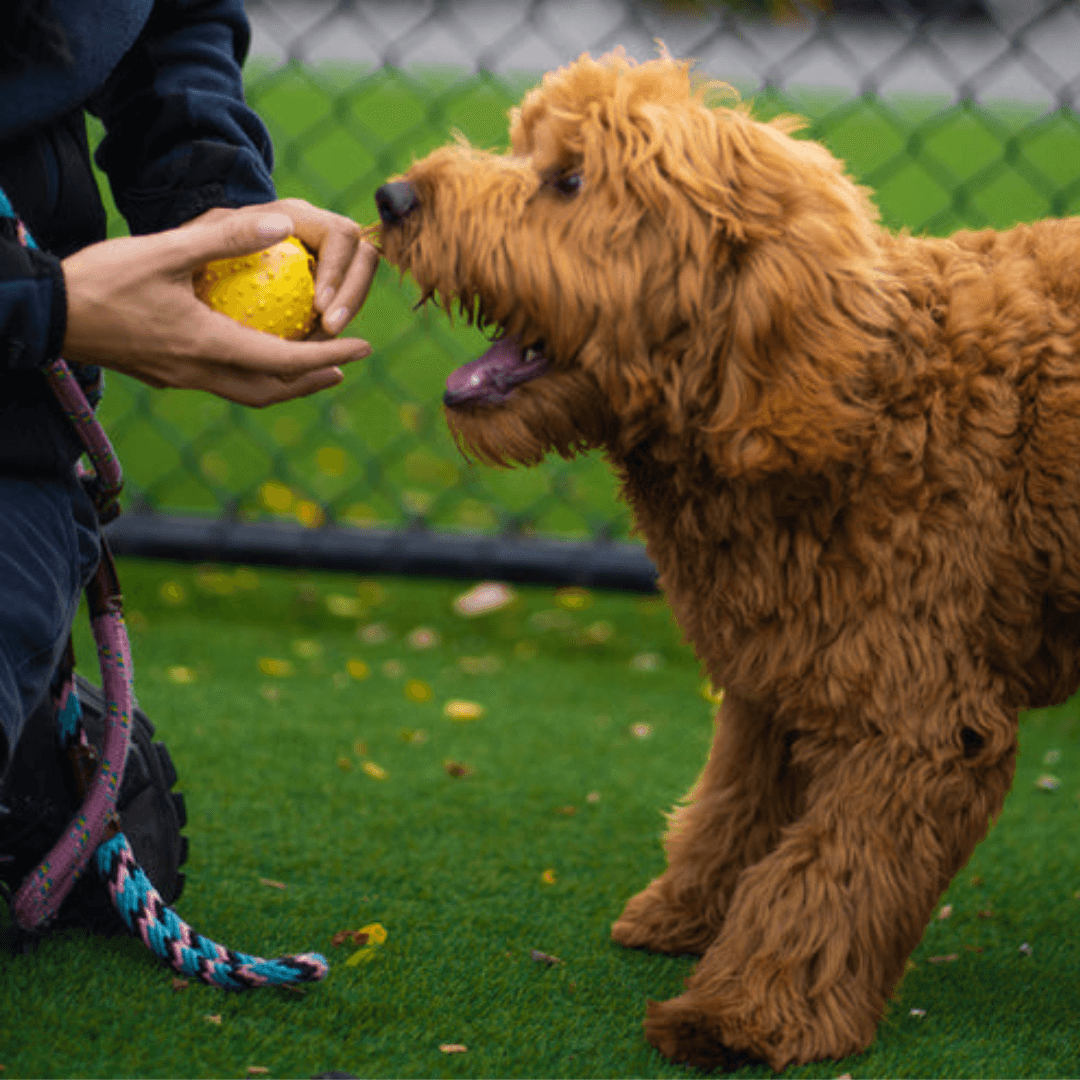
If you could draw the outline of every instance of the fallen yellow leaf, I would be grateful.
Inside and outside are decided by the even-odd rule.
[[[432,697],[433,693],[432,689],[429,685],[422,681],[417,679],[412,679],[406,682],[404,689],[405,695],[409,700],[420,703],[428,701]]]
[[[293,675],[294,671],[294,667],[291,661],[273,658],[263,657],[257,660],[259,670],[266,675],[276,677],[287,677]]]
[[[326,597],[325,603],[329,613],[342,618],[357,618],[363,614],[364,606],[359,599],[338,594],[332,594]]]
[[[556,590],[555,595],[556,601],[563,607],[570,610],[582,610],[590,606],[593,601],[591,594],[584,588],[573,586],[568,586]]]
[[[444,715],[451,720],[462,722],[477,720],[483,716],[485,712],[484,707],[478,703],[464,700],[449,700],[444,707]]]
[[[378,949],[385,941],[387,937],[387,933],[384,927],[377,922],[363,927],[354,933],[354,940],[361,938],[366,941],[366,945],[348,958],[346,962],[346,966],[354,966],[371,960]]]
[[[371,761],[365,761],[362,766],[365,773],[377,780],[385,780],[388,776],[387,771]]]

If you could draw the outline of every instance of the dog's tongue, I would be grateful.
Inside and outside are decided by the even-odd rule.
[[[507,400],[514,387],[542,374],[548,366],[548,360],[540,353],[526,361],[520,341],[516,337],[505,336],[496,339],[483,355],[457,369],[448,376],[443,400],[450,406],[485,403],[496,404]]]

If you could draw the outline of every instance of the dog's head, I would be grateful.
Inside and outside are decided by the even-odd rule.
[[[861,384],[865,352],[887,332],[880,301],[876,214],[865,192],[844,176],[842,164],[816,143],[794,139],[792,118],[760,124],[742,107],[710,107],[705,98],[715,86],[693,86],[688,65],[665,57],[638,65],[617,52],[596,60],[587,55],[546,77],[511,114],[511,149],[505,153],[480,152],[462,140],[432,153],[378,191],[381,248],[387,260],[413,275],[425,299],[435,297],[495,332],[490,349],[448,377],[445,398],[450,426],[465,448],[488,461],[536,463],[552,448],[563,455],[605,444],[617,458],[643,448],[670,460],[702,456],[730,475],[819,466],[851,450],[852,428],[866,423]]]

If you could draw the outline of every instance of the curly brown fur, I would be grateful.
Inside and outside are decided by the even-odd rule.
[[[499,465],[603,447],[619,476],[676,617],[715,684],[726,688],[709,759],[698,782],[669,818],[666,873],[629,901],[612,934],[623,945],[703,955],[680,998],[649,1006],[646,1035],[665,1055],[709,1068],[757,1058],[776,1068],[865,1049],[939,897],[1000,811],[1014,772],[1018,709],[1063,701],[1080,681],[1080,219],[929,240],[881,229],[871,200],[822,146],[792,137],[793,121],[756,122],[744,108],[710,107],[684,65],[665,57],[639,66],[616,54],[551,72],[512,115],[510,153],[482,153],[460,141],[417,162],[404,177],[418,196],[414,210],[380,231],[384,255],[449,307],[454,303],[522,347],[542,343],[542,373],[509,363],[505,341],[473,371],[473,382],[448,397],[448,421],[464,450]]]

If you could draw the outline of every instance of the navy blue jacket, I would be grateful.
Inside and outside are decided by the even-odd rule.
[[[40,248],[32,251],[19,243],[14,220],[0,213],[0,475],[58,475],[70,472],[82,446],[54,400],[40,368],[59,356],[66,329],[66,299],[60,259],[105,236],[105,216],[90,165],[84,110],[100,118],[107,133],[94,156],[133,235],[176,227],[212,207],[235,207],[274,200],[272,144],[263,123],[244,103],[241,72],[251,36],[241,0],[53,0],[53,9],[73,58],[73,64],[35,62],[18,71],[0,71],[0,186]],[[96,382],[96,369],[77,371],[88,388]]]

